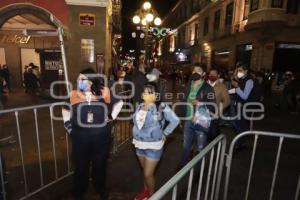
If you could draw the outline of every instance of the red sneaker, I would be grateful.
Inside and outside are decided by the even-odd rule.
[[[149,191],[145,188],[142,192],[135,197],[134,200],[149,200],[147,199],[151,196],[150,195]]]

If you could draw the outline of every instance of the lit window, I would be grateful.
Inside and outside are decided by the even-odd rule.
[[[251,11],[254,11],[258,9],[259,7],[259,0],[251,0]]]
[[[272,7],[275,8],[282,8],[283,4],[283,0],[272,0]]]
[[[226,14],[225,25],[228,26],[232,25],[233,15],[233,3],[229,3],[231,4],[227,5],[226,10]]]
[[[82,39],[81,42],[81,48],[82,58],[83,62],[94,63],[95,61],[95,53],[94,40],[92,39]]]

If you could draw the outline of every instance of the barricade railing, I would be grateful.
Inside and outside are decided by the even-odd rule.
[[[228,200],[229,183],[231,174],[232,163],[235,152],[234,150],[236,145],[240,142],[246,138],[244,137],[254,136],[253,148],[252,149],[251,158],[248,175],[247,180],[246,189],[244,198],[239,198],[247,200],[249,199],[250,189],[251,184],[253,177],[254,165],[257,153],[258,145],[258,139],[262,137],[266,137],[276,139],[274,138],[278,138],[278,144],[275,162],[274,166],[272,168],[273,172],[270,185],[270,190],[268,193],[268,199],[270,200],[274,199],[274,194],[275,186],[277,183],[279,165],[283,147],[283,142],[287,139],[291,139],[295,141],[300,141],[300,135],[295,135],[284,133],[265,132],[259,131],[248,131],[250,132],[245,132],[239,135],[232,141],[227,158],[226,163],[226,173],[225,186],[223,200]],[[295,200],[299,200],[300,182],[300,171],[298,171],[299,174],[294,174],[297,178],[297,182],[295,188],[296,189],[295,194]]]
[[[130,119],[131,119],[132,112],[123,112],[120,114],[122,118],[127,118],[130,120],[116,120],[113,124],[112,128],[113,144],[112,153],[115,154],[116,154],[119,148],[120,147],[131,139],[132,139],[132,124]],[[124,104],[123,109],[128,109],[128,104],[129,104],[133,105],[132,98],[127,98],[130,97],[132,95],[130,90],[127,91],[119,92],[118,94],[119,98],[123,100]]]
[[[1,133],[9,131],[14,133],[10,134],[17,139],[17,143],[5,145],[1,147],[0,156],[4,158],[0,160],[0,190],[3,200],[12,199],[25,199],[34,195],[68,177],[73,174],[70,158],[71,151],[69,139],[69,134],[67,134],[63,126],[63,121],[59,119],[61,115],[61,108],[68,104],[63,102],[41,105],[12,109],[4,110],[0,111],[0,120],[6,119],[5,123],[1,123]],[[118,148],[132,137],[131,130],[131,124],[129,120],[125,121],[117,121],[113,125],[112,132],[114,139],[112,150],[113,154],[117,152]],[[8,184],[12,194],[8,194],[7,189]],[[132,100],[124,98],[123,102],[129,102]],[[129,91],[125,91],[121,94],[126,96]],[[3,160],[5,160],[5,169],[4,171]],[[17,185],[13,189],[11,184]],[[35,179],[29,179],[34,175]],[[7,175],[5,171],[10,171]],[[38,176],[38,184],[36,181]],[[7,127],[4,126],[8,123]]]
[[[226,139],[224,135],[220,135],[208,145],[195,157],[163,186],[148,200],[159,200],[165,198],[172,190],[172,197],[168,198],[174,200],[179,199],[183,199],[182,195],[185,195],[184,199],[190,200],[191,199],[206,199],[217,200],[219,197],[221,180],[226,148]],[[183,185],[188,187],[181,192],[178,192],[180,182],[184,180],[187,175],[189,175],[188,184]],[[206,165],[206,160],[209,156],[209,166]],[[194,177],[198,181],[193,181]],[[205,170],[208,173],[204,173]],[[193,196],[195,194],[198,196]],[[180,195],[180,198],[177,197]],[[197,168],[200,167],[200,169]],[[195,185],[192,184],[195,183]]]
[[[2,197],[4,200],[8,199],[7,195],[6,185],[9,184],[13,194],[9,194],[9,199],[25,199],[58,182],[71,175],[72,174],[70,162],[69,137],[65,132],[63,126],[59,127],[55,124],[54,113],[55,108],[54,104],[47,104],[42,105],[11,109],[0,111],[0,117],[6,115],[7,121],[2,123],[2,130],[11,132],[14,127],[16,129],[13,134],[16,138],[17,144],[5,145],[1,148],[1,157],[3,158],[0,163]],[[38,173],[38,183],[34,182],[37,180],[30,179],[27,171],[32,171],[33,167]],[[53,168],[54,173],[53,177],[44,173],[46,165],[50,168]],[[58,161],[68,169],[60,174],[58,168]],[[57,149],[61,150],[65,150],[66,155],[57,156]],[[4,172],[3,159],[5,162],[5,169],[11,172],[8,175]],[[52,154],[51,159],[43,159],[47,153],[47,157]],[[22,171],[20,177],[16,175],[18,171]],[[52,150],[45,151],[44,147],[46,146]],[[33,189],[31,183],[39,186]],[[5,123],[9,123],[10,127],[5,127]],[[12,184],[19,186],[17,188],[13,188]],[[52,181],[45,181],[46,177]],[[38,123],[43,119],[43,124]],[[26,147],[30,144],[30,150]],[[50,140],[45,141],[44,137]],[[64,144],[62,146],[62,140],[64,140]],[[58,141],[61,145],[57,145]],[[19,158],[19,162],[15,161]],[[38,117],[40,113],[41,118]],[[60,131],[55,131],[59,129],[60,127]],[[13,178],[11,180],[9,175]],[[50,164],[51,161],[54,164]],[[27,122],[28,119],[30,123]]]

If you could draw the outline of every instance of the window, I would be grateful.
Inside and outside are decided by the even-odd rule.
[[[251,12],[257,10],[259,7],[259,0],[251,0]]]
[[[228,26],[232,25],[233,15],[233,3],[229,3],[231,4],[228,4],[226,8],[226,12],[225,25]]]
[[[194,38],[195,40],[193,33],[192,27],[189,28],[189,34],[188,32],[189,36],[188,35],[189,39],[189,43],[191,46],[194,45]]]
[[[287,7],[287,13],[291,14],[295,14],[300,13],[300,4],[299,0],[288,0]]]
[[[283,6],[283,0],[272,0],[272,7],[275,8],[282,8]]]
[[[195,24],[195,42],[199,41],[198,40],[198,24]]]
[[[250,0],[245,0],[244,7],[244,15],[243,19],[245,20],[249,18],[248,17],[250,9]]]
[[[206,17],[204,21],[204,25],[203,34],[205,37],[208,33],[209,29],[209,17]]]
[[[214,23],[214,29],[215,31],[219,30],[220,26],[220,20],[221,10],[219,10],[215,12]]]
[[[81,53],[83,62],[92,63],[96,62],[95,61],[95,49],[94,40],[92,39],[81,39]]]
[[[176,37],[173,35],[170,37],[170,43],[169,47],[170,45],[169,52],[174,52],[175,50]]]

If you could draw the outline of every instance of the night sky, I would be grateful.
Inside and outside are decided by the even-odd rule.
[[[132,17],[134,16],[135,11],[142,7],[144,1],[138,0],[124,0],[122,1],[123,5],[122,15],[123,31],[123,46],[126,53],[129,49],[134,49],[135,47],[135,41],[131,38],[131,34],[135,29],[135,27],[132,21]],[[157,11],[162,20],[165,16],[176,3],[179,0],[151,0],[152,7]]]

